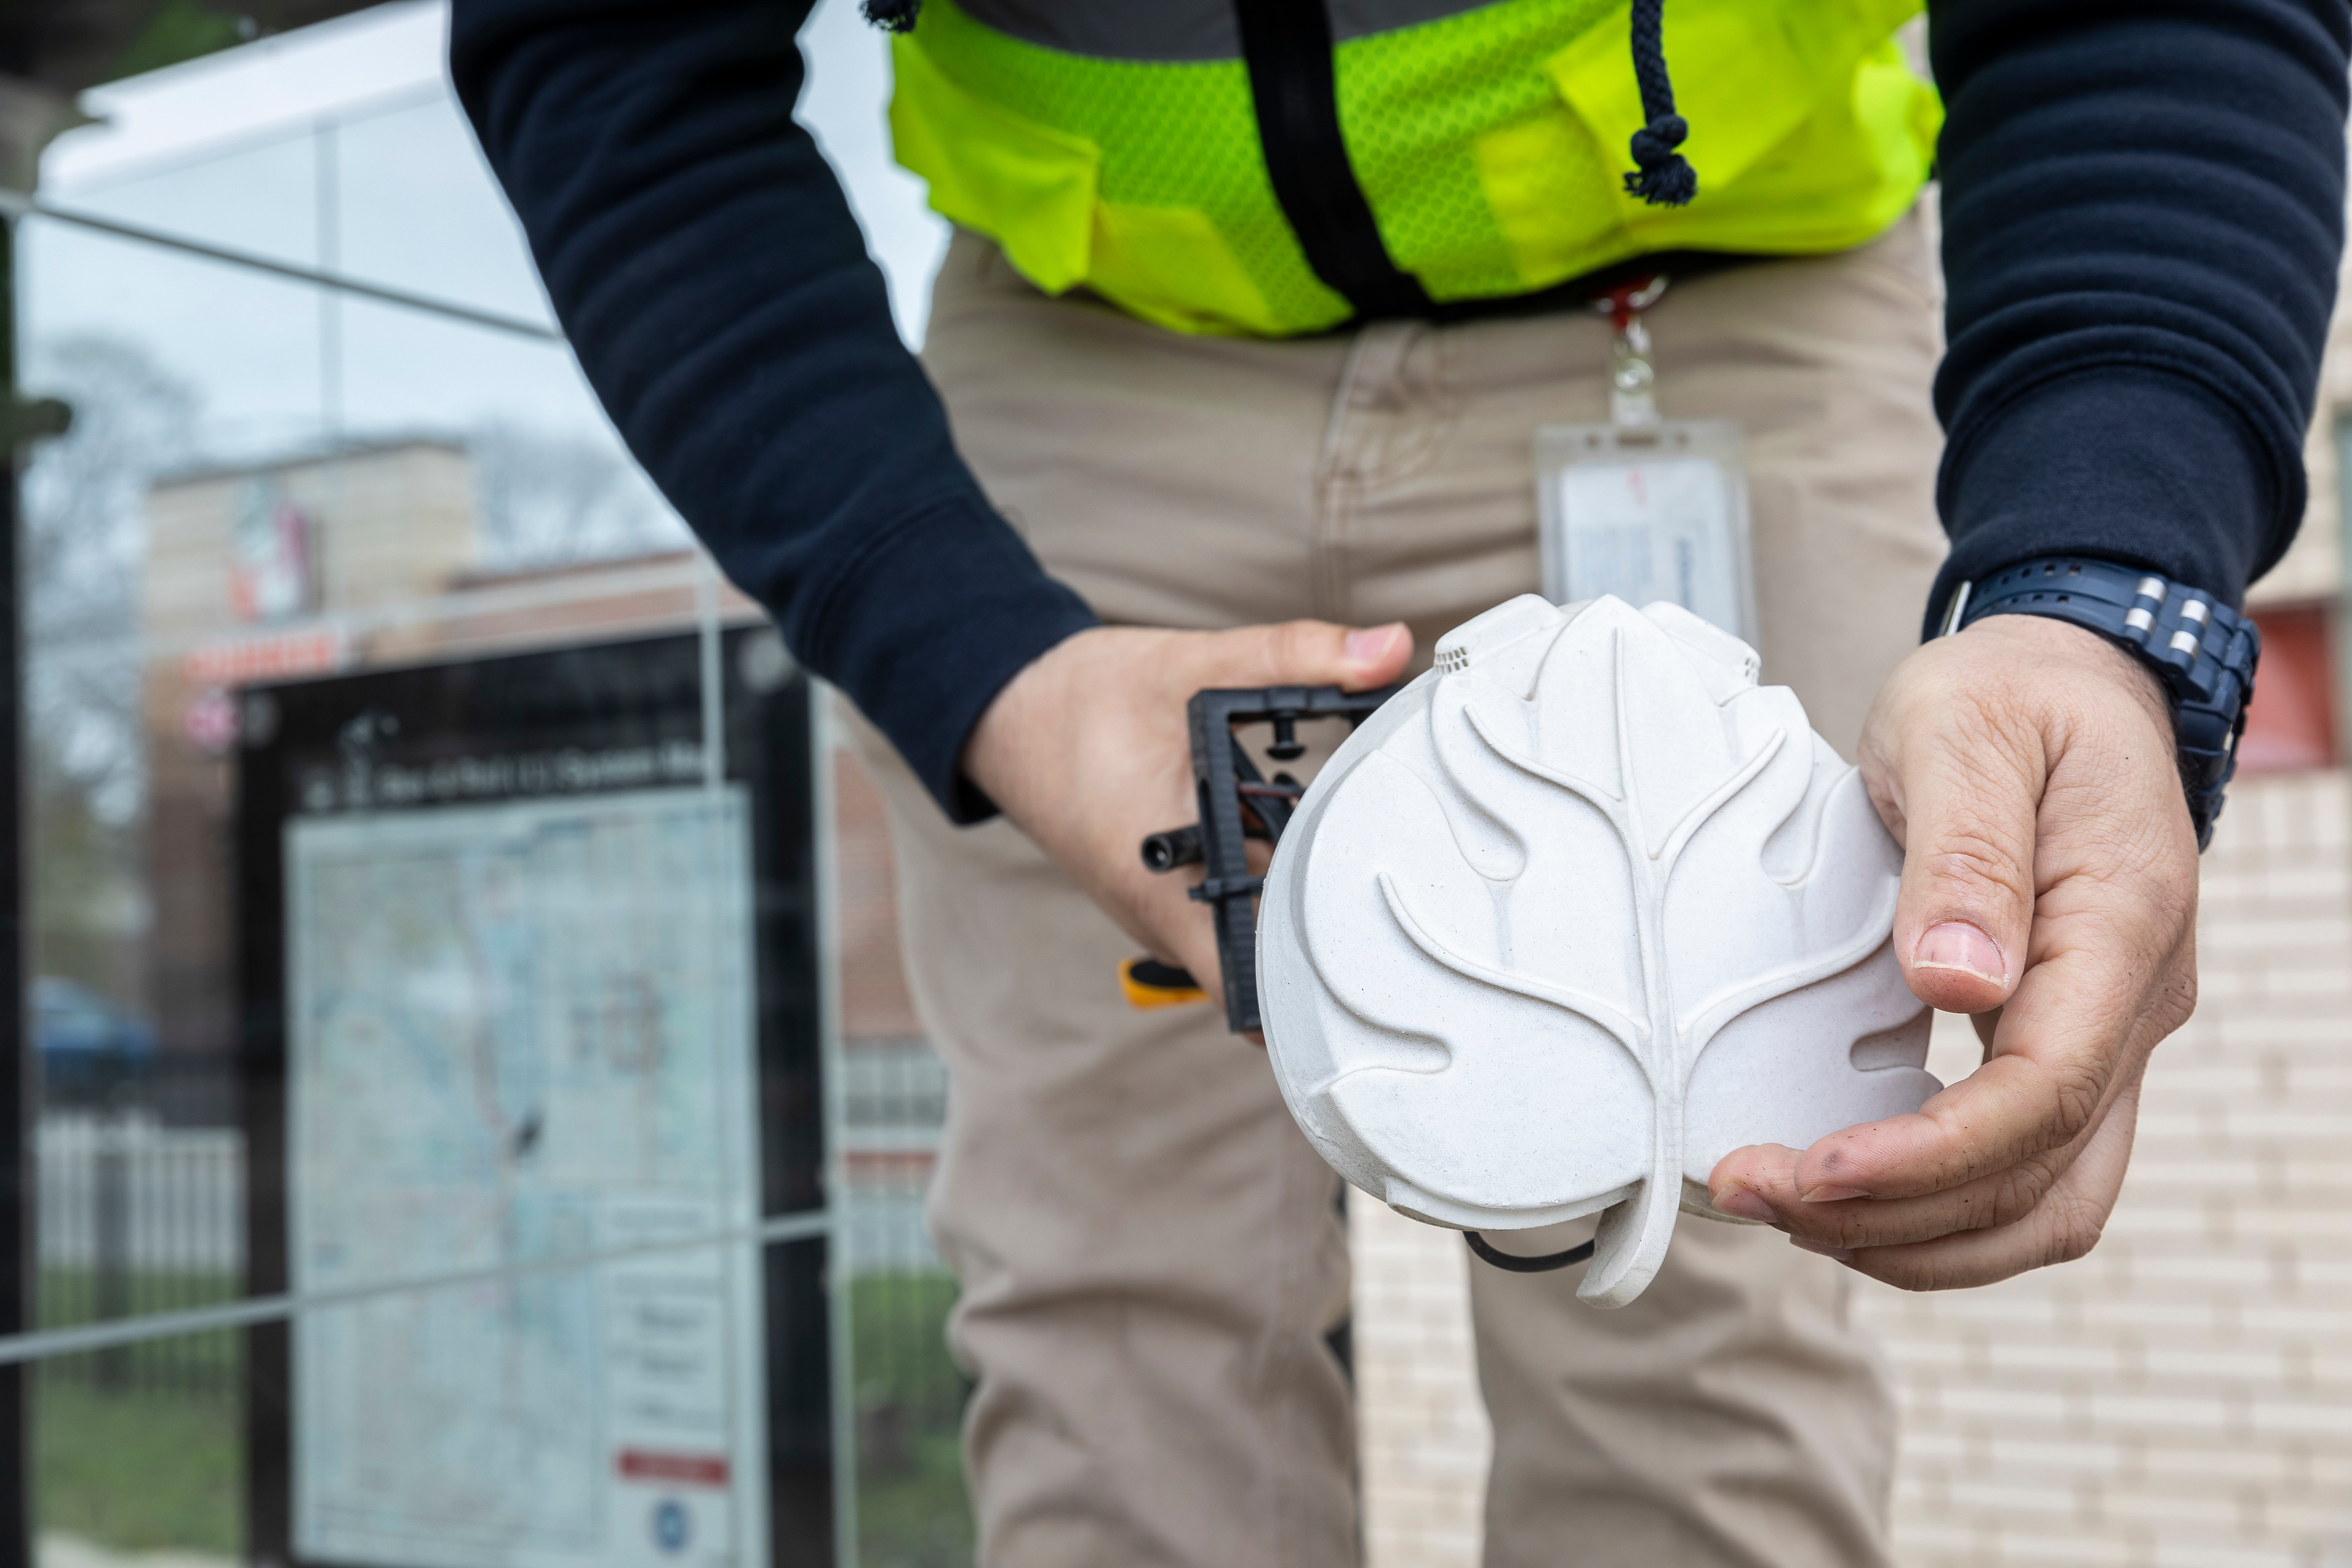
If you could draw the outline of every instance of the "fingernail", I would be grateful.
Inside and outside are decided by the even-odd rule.
[[[1710,1197],[1711,1205],[1717,1212],[1743,1219],[1769,1223],[1776,1217],[1769,1205],[1754,1192],[1732,1184]]]
[[[1948,921],[1930,928],[1922,935],[1915,953],[1916,967],[1952,969],[1970,973],[1997,985],[2006,984],[2006,963],[1999,947],[1983,931],[1964,921]]]
[[[1344,640],[1344,651],[1350,659],[1368,660],[1380,656],[1392,641],[1396,628],[1395,624],[1384,626],[1349,630]]]
[[[1854,1257],[1853,1250],[1811,1240],[1801,1237],[1791,1236],[1791,1245],[1801,1249],[1842,1262],[1852,1262]]]
[[[1871,1194],[1859,1189],[1833,1184],[1822,1184],[1804,1193],[1800,1200],[1806,1203],[1835,1202],[1856,1198],[1868,1198]]]

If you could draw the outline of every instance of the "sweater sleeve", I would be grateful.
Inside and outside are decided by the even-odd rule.
[[[888,736],[953,816],[972,821],[993,809],[956,772],[964,740],[995,693],[1029,661],[1096,618],[1076,595],[1050,578],[989,502],[953,447],[943,406],[894,328],[884,284],[834,174],[792,114],[805,69],[794,38],[809,0],[454,0],[450,50],[457,91],[525,230],[553,305],[589,380],[633,452],[732,580],[768,608],[800,661],[840,687]]]
[[[2307,497],[2302,458],[2336,283],[2345,218],[2347,68],[2352,15],[2343,0],[1937,0],[1931,9],[1931,53],[1948,112],[1940,149],[1949,346],[1935,393],[1948,437],[1938,501],[1953,548],[1927,610],[1931,629],[1956,584],[2038,554],[2082,553],[2141,567],[2239,603],[2249,582],[2276,563],[2295,533]]]

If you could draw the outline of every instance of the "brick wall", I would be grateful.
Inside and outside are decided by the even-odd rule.
[[[1478,1562],[1484,1487],[1493,1436],[1476,1385],[1468,1295],[1469,1255],[1456,1234],[1404,1218],[1364,1194],[1350,1191],[1349,1207],[1354,1268],[1353,1342],[1360,1415],[1360,1461],[1368,1568],[1468,1568]]]
[[[2352,787],[2333,772],[2248,780],[2237,786],[2203,868],[2200,1007],[2151,1067],[2130,1177],[2104,1241],[2087,1259],[1978,1290],[1921,1297],[1867,1286],[1860,1314],[1886,1344],[1904,1412],[1895,1533],[1904,1568],[2105,1564],[2176,1568],[2352,1568]],[[1468,1357],[1464,1252],[1452,1234],[1406,1222],[1360,1197],[1350,1210],[1359,1255],[1357,1331],[1370,1568],[1468,1568],[1476,1562],[1476,1503],[1489,1446]],[[1974,1065],[1976,1045],[1963,1020],[1940,1018],[1932,1068],[1948,1079]]]
[[[2152,1064],[2126,1189],[2101,1246],[2084,1261],[1970,1292],[1923,1297],[1872,1290],[1865,1318],[1887,1342],[1906,1412],[1895,1527],[1905,1564],[2159,1564],[2168,1568],[2331,1568],[2352,1563],[2352,909],[2347,903],[2347,840],[2352,816],[2344,773],[2324,773],[2250,781],[2237,787],[2204,868],[2200,1011]]]

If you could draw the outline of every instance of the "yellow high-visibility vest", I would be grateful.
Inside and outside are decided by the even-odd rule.
[[[1686,207],[1650,207],[1623,189],[1628,141],[1645,121],[1628,53],[1629,9],[1612,0],[1328,0],[1330,83],[1340,142],[1388,258],[1439,307],[1526,295],[1649,253],[1682,250],[1772,255],[1832,252],[1875,237],[1907,208],[1930,174],[1942,110],[1933,89],[1913,73],[1893,36],[1920,0],[1667,0],[1663,37],[1699,194]],[[893,40],[897,80],[890,117],[899,162],[928,181],[936,211],[997,241],[1015,268],[1049,293],[1085,288],[1146,320],[1181,331],[1280,336],[1326,330],[1360,312],[1317,270],[1276,193],[1235,13],[1258,0],[927,0],[915,27]]]

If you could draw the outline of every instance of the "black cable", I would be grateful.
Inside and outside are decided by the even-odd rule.
[[[1532,1257],[1517,1256],[1500,1252],[1486,1242],[1480,1233],[1465,1231],[1464,1235],[1471,1251],[1486,1262],[1508,1271],[1518,1273],[1537,1273],[1553,1271],[1591,1258],[1595,1249],[1595,1243],[1590,1240],[1559,1253]]]

